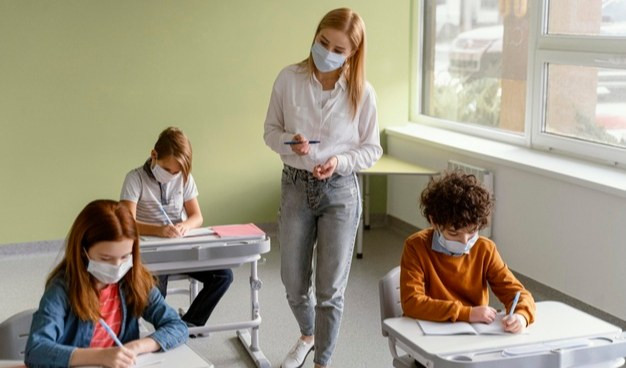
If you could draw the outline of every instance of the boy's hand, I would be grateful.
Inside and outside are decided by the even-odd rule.
[[[303,142],[298,144],[293,144],[292,143],[291,148],[293,152],[300,156],[307,155],[309,152],[310,147],[307,139],[303,136],[299,134],[297,134],[293,136],[292,140],[294,141]]]
[[[472,307],[470,313],[469,322],[474,323],[476,322],[481,323],[487,323],[487,324],[491,323],[495,320],[497,312],[494,308],[487,306],[479,306],[475,307]]]
[[[181,236],[185,236],[186,234],[190,229],[190,228],[188,225],[181,222],[181,223],[176,224],[175,227],[178,231],[180,235]]]
[[[101,349],[101,362],[103,366],[113,368],[127,368],[133,366],[136,355],[134,352],[124,347],[112,347],[112,348]]]
[[[506,315],[502,320],[502,324],[505,331],[517,334],[524,332],[527,324],[525,317],[520,314],[514,313],[513,316]]]
[[[173,225],[165,225],[161,227],[161,237],[172,238],[177,238],[182,236],[177,227]]]

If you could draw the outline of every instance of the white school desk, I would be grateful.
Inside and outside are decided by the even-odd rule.
[[[362,245],[363,229],[369,229],[369,176],[374,175],[400,175],[431,176],[439,173],[435,170],[410,163],[387,155],[383,155],[371,168],[358,172],[359,184],[362,191],[363,205],[363,214],[360,221],[356,240],[357,258],[362,258],[363,254]],[[417,207],[417,198],[414,201]]]
[[[166,352],[145,354],[140,356],[136,362],[138,366],[143,367],[143,366],[153,368],[178,368],[182,367],[189,368],[214,368],[213,364],[208,362],[194,351],[187,345],[184,344],[176,348]],[[25,368],[23,361],[9,360],[0,360],[0,368]]]
[[[537,310],[535,323],[530,326],[525,334],[489,335],[463,335],[425,336],[415,320],[405,317],[384,319],[382,328],[389,334],[390,344],[395,344],[420,363],[430,368],[449,368],[453,367],[474,368],[494,368],[498,367],[517,368],[543,368],[586,367],[617,367],[623,364],[626,353],[626,341],[620,328],[562,303],[550,301],[536,302]],[[400,362],[397,358],[393,365],[401,367]],[[518,355],[513,356],[506,353],[516,351]]]
[[[262,285],[257,272],[258,261],[262,254],[269,252],[270,248],[270,238],[263,234],[259,236],[219,238],[215,235],[183,238],[165,239],[167,238],[146,240],[140,242],[142,261],[154,274],[178,274],[190,272],[232,268],[240,266],[246,263],[250,263],[251,313],[251,319],[246,321],[190,328],[190,332],[196,334],[232,330],[237,331],[237,336],[258,368],[270,368],[270,363],[261,351],[259,344],[259,329],[261,321],[258,293]]]

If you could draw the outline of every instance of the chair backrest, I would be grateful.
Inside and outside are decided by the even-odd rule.
[[[380,304],[381,322],[388,318],[399,317],[403,314],[401,303],[400,290],[400,266],[397,266],[386,274],[379,282],[379,296]],[[382,336],[386,336],[385,330]]]
[[[30,309],[18,313],[10,317],[0,324],[0,359],[9,360],[24,360],[25,349],[29,334],[33,315],[36,309]]]

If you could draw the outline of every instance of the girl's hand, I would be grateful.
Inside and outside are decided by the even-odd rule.
[[[161,227],[160,235],[161,237],[172,238],[177,238],[182,236],[177,227],[173,225],[165,225]]]
[[[134,352],[124,347],[114,347],[100,350],[101,358],[101,364],[106,367],[113,368],[127,368],[133,366],[136,355]]]
[[[514,313],[513,316],[506,315],[502,320],[502,325],[505,331],[517,334],[524,332],[527,324],[525,317],[520,314]]]
[[[336,156],[334,156],[329,159],[324,164],[315,166],[312,173],[315,178],[319,180],[323,180],[330,177],[334,172],[338,164],[338,160]]]
[[[300,156],[307,155],[309,152],[310,147],[308,143],[308,140],[303,136],[299,134],[295,134],[292,139],[293,141],[302,142],[302,143],[297,144],[293,144],[292,143],[291,148],[293,152]]]
[[[495,320],[497,312],[494,308],[487,306],[479,306],[475,307],[472,307],[470,313],[469,322],[474,323],[476,322],[481,323],[487,323],[487,324],[491,323]]]
[[[180,235],[181,236],[185,236],[188,231],[190,230],[190,226],[186,224],[181,222],[181,223],[176,224],[175,227],[178,231]]]
[[[141,348],[141,344],[139,340],[134,340],[125,344],[124,343],[124,347],[135,354],[135,356],[139,355],[142,353]]]

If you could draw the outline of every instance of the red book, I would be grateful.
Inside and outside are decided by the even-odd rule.
[[[229,225],[211,226],[212,230],[221,238],[230,237],[265,237],[265,232],[252,223],[248,224],[237,224]]]

